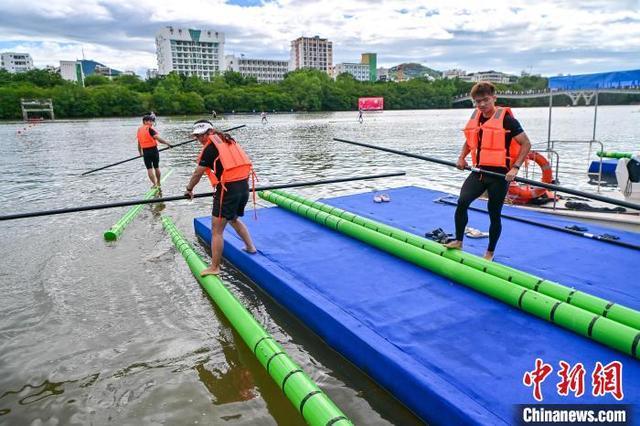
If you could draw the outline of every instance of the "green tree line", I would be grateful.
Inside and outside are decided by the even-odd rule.
[[[253,78],[247,78],[236,72],[228,71],[208,81],[195,77],[188,77],[172,73],[166,76],[141,81],[137,76],[123,75],[112,78],[96,75],[88,76],[85,80],[85,87],[63,80],[59,74],[45,70],[34,70],[24,73],[12,74],[0,69],[0,119],[21,119],[20,98],[49,98],[53,100],[56,118],[137,116],[152,110],[160,115],[205,114],[214,110],[218,113],[264,111],[333,111],[357,109],[358,97],[373,96],[383,96],[385,109],[413,109],[450,108],[454,106],[470,106],[451,103],[455,96],[468,92],[473,84],[454,79],[431,81],[423,77],[401,82],[359,82],[348,74],[342,74],[334,81],[326,73],[316,70],[300,70],[288,73],[282,82],[271,84],[260,84]],[[511,90],[515,91],[544,89],[548,83],[545,77],[523,77],[514,85],[497,87],[501,90]],[[545,100],[512,101],[513,106],[530,106],[545,105]]]

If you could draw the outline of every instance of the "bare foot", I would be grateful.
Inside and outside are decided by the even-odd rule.
[[[219,267],[215,268],[213,267],[209,267],[201,271],[200,275],[203,277],[209,275],[219,275],[220,273],[221,272]]]
[[[257,253],[257,249],[254,247],[250,248],[246,248],[246,247],[242,249],[242,250],[249,254],[255,254]]]
[[[491,261],[493,260],[494,254],[493,252],[486,251],[483,257],[485,259],[489,261]]]
[[[462,241],[455,240],[448,243],[444,244],[444,247],[450,249],[462,249],[463,243]]]

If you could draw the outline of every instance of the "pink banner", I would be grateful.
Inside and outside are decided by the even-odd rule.
[[[359,98],[358,103],[358,108],[362,110],[383,110],[384,104],[384,97],[366,97],[364,98]]]

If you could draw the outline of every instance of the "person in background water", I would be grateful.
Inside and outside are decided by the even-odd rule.
[[[358,119],[358,120],[361,124],[363,121],[363,112],[362,108],[359,108]]]
[[[171,147],[172,145],[160,137],[159,133],[153,128],[155,121],[153,117],[149,114],[144,116],[142,120],[143,124],[138,128],[137,133],[138,151],[143,157],[148,176],[153,186],[160,187],[161,173],[159,166],[159,152],[156,144],[159,142],[168,146]]]
[[[267,116],[266,112],[262,111],[264,112],[261,112],[261,121],[263,124],[267,123]]]
[[[212,110],[212,119],[216,119],[217,118],[217,114],[215,110]]]
[[[211,266],[202,271],[200,275],[218,275],[220,271],[220,266],[224,245],[223,233],[227,223],[231,225],[241,238],[245,245],[244,249],[249,255],[257,252],[247,228],[239,218],[244,215],[244,210],[250,195],[248,180],[253,171],[251,161],[239,144],[231,136],[216,131],[208,120],[200,120],[194,123],[192,134],[203,146],[198,159],[198,164],[191,177],[184,194],[193,199],[193,190],[200,180],[202,175],[206,173],[215,191],[213,202],[211,227],[212,231],[211,242],[212,261]]]
[[[508,107],[496,107],[495,85],[483,81],[475,84],[471,91],[471,96],[476,106],[464,130],[465,140],[456,166],[463,171],[467,167],[466,156],[471,153],[473,167],[502,174],[506,177],[499,177],[480,172],[472,171],[463,184],[460,193],[455,214],[456,239],[444,246],[451,249],[462,249],[465,229],[468,222],[468,209],[471,203],[487,190],[488,196],[488,209],[490,218],[489,243],[483,258],[492,261],[501,230],[501,212],[510,182],[513,181],[531,149],[531,144],[527,135]]]

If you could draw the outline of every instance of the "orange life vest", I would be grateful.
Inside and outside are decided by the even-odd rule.
[[[506,114],[514,117],[509,107],[496,107],[494,114],[484,123],[480,125],[480,119],[482,115],[481,110],[475,109],[464,129],[464,132],[467,145],[471,153],[473,166],[480,166],[503,167],[508,168],[517,157],[520,149],[519,143],[511,143],[508,152],[506,145],[506,133],[509,132],[503,128],[503,121]],[[478,148],[480,131],[482,131],[479,160],[478,157]]]
[[[144,125],[138,128],[137,135],[137,139],[139,144],[142,149],[152,148],[157,147],[157,141],[150,134],[149,129],[152,127],[149,125]]]
[[[227,138],[218,134],[212,134],[204,146],[198,157],[198,165],[205,150],[209,144],[214,144],[218,151],[218,157],[214,160],[213,169],[207,167],[206,173],[213,187],[215,187],[220,183],[224,186],[225,183],[244,180],[248,178],[252,172],[252,163],[248,156],[236,141],[229,137]],[[217,178],[215,168],[218,158],[222,164],[223,170],[220,179]]]

